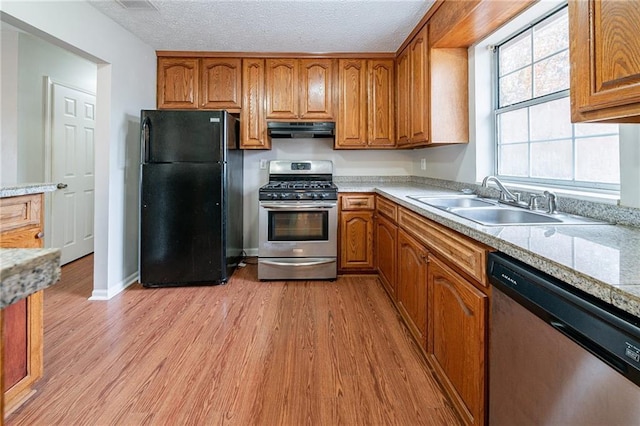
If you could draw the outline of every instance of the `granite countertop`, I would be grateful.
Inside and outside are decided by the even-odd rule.
[[[50,249],[0,249],[0,309],[1,309],[53,284],[59,280],[61,272],[60,263],[60,250],[56,248]]]
[[[57,189],[57,185],[53,183],[30,183],[26,184],[20,184],[5,186],[0,187],[0,198],[3,198],[17,196],[32,194],[55,191]]]
[[[419,195],[427,196],[460,193],[446,188],[405,182],[388,183],[336,181],[340,192],[374,192],[382,195],[408,209],[532,266],[623,310],[640,318],[640,228],[606,224],[588,225],[484,226],[436,208],[424,204],[407,197]]]

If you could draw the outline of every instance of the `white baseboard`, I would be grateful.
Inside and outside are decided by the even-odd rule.
[[[244,250],[248,258],[249,257],[254,257],[258,256],[258,248],[253,248],[247,249],[245,248]]]
[[[99,290],[93,289],[91,297],[87,300],[96,301],[104,301],[109,300],[113,297],[121,292],[129,286],[138,280],[138,272],[136,271],[116,285],[112,287],[107,290]]]

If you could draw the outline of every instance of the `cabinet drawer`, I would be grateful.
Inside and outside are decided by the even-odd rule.
[[[489,286],[485,271],[488,248],[444,227],[439,225],[401,207],[399,211],[398,223],[405,229],[441,257],[453,263],[460,270],[476,280],[484,286]]]
[[[359,194],[355,195],[341,195],[341,210],[373,210],[375,205],[375,196],[372,194]]]
[[[397,221],[397,205],[394,203],[384,198],[380,197],[376,197],[376,208],[379,213],[389,218],[395,222]]]
[[[0,232],[4,232],[27,226],[39,226],[41,218],[41,194],[35,194],[33,195],[28,195],[4,198],[0,198]]]

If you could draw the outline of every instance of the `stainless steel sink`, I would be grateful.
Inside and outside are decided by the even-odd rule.
[[[408,197],[422,203],[448,212],[486,226],[541,225],[584,225],[607,224],[607,223],[583,217],[561,213],[553,214],[500,204],[496,200],[480,198],[474,195],[454,195],[437,197],[423,196],[410,196]]]
[[[447,210],[451,208],[466,208],[489,207],[494,207],[496,203],[482,199],[480,199],[475,196],[462,196],[440,197],[426,197],[412,196],[410,197],[422,203],[435,207]]]
[[[462,208],[448,210],[461,217],[489,226],[508,225],[520,224],[529,225],[560,224],[564,222],[558,217],[534,212],[522,209],[501,207],[495,207],[491,208]]]

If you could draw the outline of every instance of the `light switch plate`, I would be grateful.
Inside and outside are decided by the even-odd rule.
[[[260,159],[259,166],[260,169],[265,170],[267,167],[267,162],[269,162],[265,159]]]
[[[426,158],[422,158],[420,161],[420,166],[421,170],[426,170],[427,166],[426,168]]]

